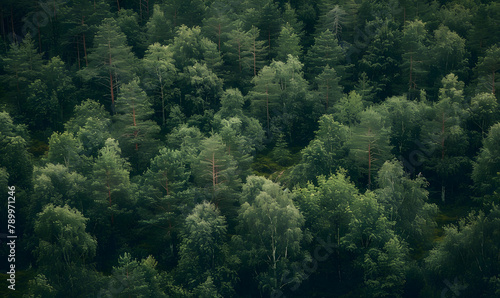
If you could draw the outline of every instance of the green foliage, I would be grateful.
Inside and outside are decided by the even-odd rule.
[[[368,176],[366,187],[370,190],[372,183],[372,173],[377,172],[385,161],[390,158],[391,151],[392,147],[389,140],[390,132],[390,126],[382,119],[382,115],[373,109],[369,109],[362,112],[360,116],[360,123],[352,129],[352,136],[349,143],[350,153],[350,157],[357,168],[354,173],[359,173]]]
[[[109,286],[107,290],[101,290],[100,294],[108,296],[117,297],[167,297],[161,288],[161,281],[159,273],[156,268],[157,263],[155,259],[151,256],[140,261],[133,259],[129,253],[124,253],[118,260],[118,266],[114,267],[108,286]]]
[[[384,206],[388,219],[395,222],[395,230],[399,236],[414,247],[428,242],[434,231],[436,224],[434,218],[438,212],[438,207],[434,204],[428,203],[428,191],[426,190],[428,183],[423,177],[417,177],[411,180],[403,171],[402,163],[395,161],[386,161],[378,172],[377,183],[379,187],[376,191],[378,201]]]
[[[495,278],[499,273],[498,254],[500,239],[497,231],[500,223],[500,210],[495,204],[488,213],[478,212],[480,213],[473,212],[468,216],[460,220],[458,225],[452,225],[445,228],[445,237],[430,253],[425,262],[426,267],[436,280],[441,280],[454,277],[461,286],[460,293],[466,295],[476,295],[491,296],[498,291],[498,286],[495,282]]]
[[[302,156],[301,160],[293,169],[290,175],[293,183],[298,183],[302,184],[307,181],[316,181],[316,177],[323,175],[328,176],[338,170],[340,166],[346,166],[342,164],[347,155],[347,143],[350,137],[349,128],[334,120],[334,116],[326,114],[322,116],[319,121],[319,129],[316,133],[315,139],[311,141],[307,147],[302,150]]]
[[[302,49],[300,45],[300,39],[298,35],[294,32],[294,28],[288,23],[283,26],[277,41],[278,46],[276,59],[282,61],[286,61],[289,55],[297,57],[302,57]]]
[[[188,288],[193,289],[195,293],[199,293],[203,289],[210,291],[202,294],[206,297],[210,292],[215,293],[219,290],[226,295],[233,294],[232,284],[236,281],[236,273],[233,267],[237,261],[229,256],[229,250],[225,242],[227,229],[227,225],[224,216],[220,215],[220,211],[212,204],[206,202],[196,205],[190,214],[186,217],[184,226],[183,239],[180,249],[180,254],[179,269]],[[235,263],[226,263],[229,261],[236,261]],[[213,284],[219,285],[217,288]],[[218,297],[216,293],[213,297]]]
[[[343,75],[343,67],[341,66],[344,58],[344,54],[342,49],[339,45],[335,35],[331,30],[327,29],[319,34],[315,39],[315,43],[309,50],[305,58],[307,67],[307,73],[309,78],[314,77],[320,74],[324,68],[327,65],[336,69],[340,75]]]
[[[47,277],[48,285],[41,280],[44,290],[50,292],[50,285],[56,289],[58,296],[69,295],[76,295],[91,285],[91,274],[85,278],[85,274],[89,274],[86,264],[95,256],[97,243],[95,239],[89,234],[85,232],[87,219],[78,211],[74,209],[70,209],[67,205],[63,207],[56,207],[51,204],[49,204],[44,207],[43,211],[38,214],[34,229],[35,233],[39,240],[38,246],[34,252],[41,272]]]
[[[480,191],[481,194],[486,195],[493,195],[498,196],[500,184],[499,175],[500,155],[498,143],[500,139],[500,123],[497,123],[490,128],[487,136],[483,141],[483,147],[478,155],[473,167],[472,178],[474,181],[476,189]]]
[[[16,124],[15,125],[10,115],[6,112],[0,112],[0,154],[2,158],[0,162],[0,167],[5,168],[9,177],[9,185],[15,184],[22,188],[28,189],[31,185],[33,166],[30,155],[27,150],[28,140],[28,135],[25,126]]]
[[[153,113],[153,110],[145,92],[139,86],[139,80],[135,79],[120,88],[121,95],[116,102],[116,113],[114,116],[114,133],[121,146],[124,156],[129,158],[135,172],[139,173],[145,170],[150,160],[157,151],[158,145],[158,141],[156,138],[160,130],[159,126],[154,121],[150,120]]]
[[[301,243],[304,238],[304,233],[301,229],[304,223],[304,219],[301,213],[294,205],[291,192],[287,190],[283,191],[279,185],[266,179],[252,187],[245,186],[244,190],[248,189],[252,191],[252,195],[247,196],[248,201],[242,203],[239,212],[239,216],[241,237],[235,240],[241,247],[242,258],[246,265],[255,268],[260,287],[263,291],[271,292],[282,287],[284,282],[282,277],[286,270],[290,270],[293,260],[301,255]],[[249,176],[249,181],[256,180]],[[261,189],[252,190],[255,186]]]

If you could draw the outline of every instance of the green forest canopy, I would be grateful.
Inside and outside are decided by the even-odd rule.
[[[3,286],[0,293],[14,297],[382,297],[491,297],[500,295],[500,119],[498,86],[500,81],[500,3],[493,1],[393,1],[353,0],[342,1],[124,0],[111,1],[7,0],[0,3],[0,184],[6,194],[8,185],[16,186],[17,286],[15,293]],[[7,223],[7,212],[1,212],[2,223]],[[2,210],[7,210],[7,201],[2,199]]]

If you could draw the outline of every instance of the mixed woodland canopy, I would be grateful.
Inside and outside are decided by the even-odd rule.
[[[15,292],[2,285],[0,295],[12,297],[458,297],[500,297],[500,79],[500,2],[484,0],[427,1],[423,0],[243,0],[2,0],[0,6],[0,146],[1,232],[7,225],[7,186],[16,186],[17,284]],[[1,256],[8,256],[8,247],[1,246]]]

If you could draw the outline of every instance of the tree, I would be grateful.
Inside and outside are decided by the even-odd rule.
[[[499,168],[500,162],[499,155],[496,153],[499,153],[498,141],[500,138],[500,123],[497,123],[490,128],[486,137],[483,141],[483,147],[477,157],[476,161],[473,165],[472,178],[473,179],[475,188],[483,195],[493,195],[497,196],[500,192]]]
[[[175,251],[179,243],[179,235],[184,219],[194,206],[194,197],[197,193],[191,189],[189,180],[191,176],[188,166],[188,159],[184,151],[162,148],[157,155],[151,161],[150,166],[141,178],[141,190],[138,195],[137,210],[140,219],[137,231],[141,236],[141,241],[146,244],[153,243],[158,244],[153,246],[148,247],[148,251],[161,257],[160,261],[167,262],[171,264],[176,262],[176,258]]]
[[[56,164],[61,164],[65,166],[70,169],[82,169],[84,165],[85,160],[82,158],[83,148],[82,144],[80,140],[74,137],[72,133],[65,132],[61,134],[54,132],[51,137],[49,141],[49,150],[48,154],[47,161]]]
[[[205,63],[210,70],[216,72],[222,63],[221,56],[216,44],[207,38],[202,36],[200,27],[187,28],[184,24],[177,29],[171,48],[175,62],[175,67],[180,70],[184,70],[184,67],[193,66],[197,63]]]
[[[88,156],[97,157],[99,148],[100,150],[104,145],[106,140],[111,137],[110,129],[111,127],[111,121],[109,113],[104,108],[101,104],[89,99],[87,99],[74,108],[74,117],[65,123],[66,133],[73,134],[81,143],[83,147],[83,152]]]
[[[394,151],[395,155],[401,157],[411,154],[410,150],[414,149],[414,142],[419,136],[420,128],[423,124],[425,113],[428,108],[425,103],[412,101],[403,96],[395,96],[386,99],[381,108],[380,111],[385,119],[388,119],[391,127],[391,143],[394,147]]]
[[[88,287],[92,288],[92,276],[91,271],[87,269],[88,263],[95,256],[97,243],[95,239],[85,231],[87,219],[78,211],[67,206],[60,207],[49,204],[44,207],[43,211],[38,214],[35,226],[35,234],[39,239],[39,243],[35,251],[35,253],[40,270],[47,278],[49,282],[60,295],[77,295],[83,292],[90,292]]]
[[[69,207],[74,208],[88,216],[90,210],[93,206],[93,202],[91,199],[91,194],[89,188],[89,182],[86,177],[76,172],[70,170],[65,166],[61,164],[54,164],[50,163],[45,166],[35,168],[33,176],[33,187],[34,193],[30,202],[29,211],[30,217],[34,220],[39,212],[42,212],[44,207],[50,203],[60,206],[68,205]]]
[[[145,92],[139,86],[138,79],[135,79],[120,88],[121,95],[116,102],[115,127],[116,138],[120,143],[124,155],[129,158],[135,172],[139,173],[145,170],[150,160],[157,151],[158,143],[156,136],[160,130],[159,126],[154,121],[150,119],[153,114],[153,110]]]
[[[410,99],[416,98],[415,92],[419,89],[423,89],[425,86],[425,78],[428,71],[426,57],[428,57],[427,53],[428,49],[427,44],[428,37],[427,36],[427,31],[423,22],[419,20],[409,21],[405,24],[401,41],[402,53],[402,62],[401,66],[403,75],[403,81],[408,81],[408,92],[410,92]]]
[[[341,166],[345,166],[345,159],[348,152],[346,146],[350,136],[349,128],[346,126],[334,120],[333,116],[329,114],[324,114],[319,120],[319,129],[315,132],[316,136],[309,144],[308,146],[301,151],[301,160],[293,169],[290,175],[293,183],[299,183],[302,185],[307,181],[316,182],[319,175],[328,176],[336,172]]]
[[[146,24],[146,34],[148,42],[150,46],[158,42],[161,45],[165,44],[167,41],[173,37],[172,28],[173,28],[172,24],[165,15],[163,10],[159,4],[155,4],[153,8],[153,13]]]
[[[175,74],[176,74],[177,70],[174,65],[173,53],[170,51],[168,46],[163,46],[158,43],[154,43],[149,46],[145,56],[142,61],[145,72],[145,85],[153,90],[154,94],[160,98],[160,106],[162,118],[162,124],[166,125],[166,104],[168,99],[172,97],[169,90],[173,83]]]
[[[116,18],[117,23],[121,30],[125,35],[127,40],[127,44],[131,46],[134,52],[141,58],[144,54],[145,49],[146,51],[147,40],[144,33],[143,27],[141,27],[139,23],[142,23],[142,11],[140,17],[139,14],[131,9],[122,9],[118,11],[118,15]],[[140,7],[142,8],[142,4]]]
[[[27,93],[29,84],[39,77],[43,62],[42,58],[42,54],[38,53],[31,35],[28,33],[21,43],[12,43],[9,49],[4,57],[2,57],[5,74],[3,76],[3,80],[9,88],[11,90],[16,90],[13,97],[17,100],[11,104],[15,104],[19,113],[25,113],[24,107],[27,99],[28,93]]]
[[[461,38],[458,34],[450,30],[447,26],[441,25],[438,29],[434,31],[434,41],[430,50],[433,58],[431,70],[432,77],[436,78],[431,81],[437,82],[439,78],[445,76],[450,73],[453,73],[464,79],[467,77],[467,52],[465,46],[465,39]]]
[[[340,99],[334,106],[334,115],[337,120],[341,123],[348,126],[352,126],[358,124],[360,120],[361,114],[364,108],[364,104],[361,95],[355,91],[351,91],[348,95],[343,95]]]
[[[318,94],[324,104],[324,111],[328,112],[331,107],[335,105],[338,100],[342,97],[342,86],[339,85],[340,78],[337,74],[336,70],[327,65],[323,70],[323,72],[314,79],[318,87]],[[320,108],[323,110],[323,107]]]
[[[321,73],[326,65],[328,65],[336,70],[341,77],[344,73],[344,69],[341,65],[344,59],[344,54],[342,49],[339,45],[335,35],[328,29],[318,35],[315,39],[315,43],[309,50],[305,58],[305,60],[307,67],[306,73],[308,78],[313,78]]]
[[[278,37],[277,44],[277,53],[276,60],[286,61],[289,55],[296,57],[302,57],[302,48],[300,45],[300,37],[296,33],[293,27],[287,22],[283,27]]]
[[[206,190],[207,198],[211,200],[226,216],[235,211],[233,207],[235,198],[235,191],[239,188],[241,181],[239,177],[239,173],[238,164],[232,155],[227,152],[221,136],[217,134],[214,134],[210,137],[201,141],[200,152],[192,166],[195,181],[198,186]]]
[[[107,86],[108,91],[111,101],[111,110],[114,111],[115,102],[120,85],[128,82],[133,78],[135,71],[135,57],[131,51],[131,47],[127,46],[127,42],[126,37],[120,29],[116,21],[109,18],[103,20],[94,39],[94,46],[88,56],[89,66],[79,71],[79,73],[85,81],[92,81]]]
[[[387,216],[390,221],[395,221],[395,230],[400,237],[414,247],[419,244],[425,246],[429,241],[433,234],[436,223],[434,218],[438,211],[437,205],[428,203],[428,193],[427,189],[428,183],[424,177],[417,176],[415,179],[411,179],[404,173],[402,163],[394,160],[384,163],[378,172],[377,179],[377,183],[379,187],[376,191],[378,201],[384,206]]]
[[[208,68],[206,64],[201,64],[197,62],[192,66],[188,66],[182,75],[186,82],[186,89],[184,93],[184,97],[185,105],[193,107],[191,112],[193,115],[196,110],[200,113],[210,108],[216,108],[218,105],[218,100],[222,93],[223,89],[223,81],[212,71]]]
[[[233,266],[237,264],[238,260],[230,257],[229,248],[225,242],[226,238],[227,228],[225,217],[221,215],[219,210],[213,204],[206,202],[196,205],[192,212],[186,217],[184,227],[182,243],[180,249],[179,271],[183,274],[183,278],[189,289],[194,289],[204,284],[207,279],[211,279],[222,294],[229,295],[234,291],[231,285],[235,283],[236,279],[236,273]],[[228,261],[236,261],[233,265]]]
[[[72,110],[76,102],[72,94],[75,90],[71,77],[66,69],[64,62],[58,57],[53,57],[46,65],[42,65],[40,72],[40,79],[37,79],[28,85],[28,97],[25,105],[25,111],[30,119],[29,123],[33,130],[48,131],[60,129],[66,117]]]
[[[470,120],[472,121],[473,125],[481,131],[481,136],[485,137],[488,130],[493,124],[499,120],[498,115],[499,108],[496,97],[491,93],[479,93],[472,98],[471,101],[469,111],[470,109]]]
[[[124,253],[118,260],[118,266],[113,266],[112,275],[109,281],[109,286],[107,290],[101,290],[100,295],[112,296],[113,297],[167,297],[161,288],[161,279],[160,274],[156,268],[158,262],[151,256],[148,257],[139,261],[132,259],[130,253]]]
[[[401,44],[401,32],[397,30],[397,23],[388,19],[382,20],[378,19],[373,21],[368,22],[365,27],[367,32],[373,27],[377,28],[372,39],[368,45],[365,53],[359,61],[359,65],[360,71],[366,73],[368,79],[373,85],[373,91],[375,95],[374,101],[379,102],[390,96],[394,95],[396,87],[399,84],[400,76]]]
[[[93,182],[91,186],[95,203],[90,217],[92,221],[97,226],[95,233],[100,244],[99,249],[105,254],[100,257],[112,255],[116,246],[123,243],[123,237],[134,225],[134,219],[132,216],[132,211],[136,200],[132,194],[132,186],[130,182],[129,175],[130,164],[122,157],[118,142],[113,139],[107,139],[104,147],[99,150],[99,155],[93,165],[93,171],[91,176]]]
[[[8,174],[8,180],[9,184],[27,190],[32,186],[32,179],[33,165],[31,155],[28,151],[28,146],[29,136],[24,125],[15,124],[10,116],[7,112],[0,112],[0,154],[2,158],[0,161],[0,168],[4,168]]]
[[[263,123],[267,123],[268,137],[270,137],[270,132],[284,133],[292,144],[293,138],[298,139],[305,136],[314,119],[303,119],[299,122],[299,114],[303,115],[305,111],[312,109],[312,106],[308,97],[308,83],[303,77],[302,69],[303,65],[299,62],[297,58],[289,55],[286,63],[279,61],[273,61],[270,66],[266,66],[253,80],[254,88],[250,91],[249,96],[251,100],[251,108],[255,116]]]
[[[427,121],[423,123],[421,135],[425,137],[425,143],[430,150],[429,158],[424,165],[441,180],[441,199],[445,203],[446,193],[446,186],[450,186],[452,191],[455,186],[459,186],[464,176],[463,172],[470,172],[471,161],[465,155],[469,141],[463,127],[468,111],[464,109],[466,104],[463,93],[463,88],[464,84],[453,74],[448,74],[442,81],[443,88],[439,88],[439,101],[435,103]]]
[[[260,190],[252,191],[255,196],[248,197],[248,201],[242,202],[239,212],[239,231],[241,239],[242,259],[246,261],[247,265],[255,269],[260,288],[264,291],[269,292],[280,289],[290,282],[283,278],[286,271],[290,270],[292,261],[301,255],[301,243],[305,237],[302,229],[304,218],[292,201],[292,195],[288,190],[283,191],[279,185],[265,179],[261,185]],[[247,181],[255,179],[251,175]]]
[[[367,188],[371,190],[372,180],[372,172],[378,171],[384,162],[389,159],[392,147],[389,142],[390,128],[382,119],[382,115],[373,109],[369,109],[362,112],[360,116],[360,123],[352,129],[352,137],[349,144],[350,152],[351,157],[357,167],[359,172],[367,175]]]
[[[495,296],[495,292],[498,293],[498,284],[499,268],[498,252],[500,240],[497,231],[499,228],[500,210],[495,204],[487,213],[483,212],[472,212],[466,217],[461,219],[457,225],[451,225],[445,228],[445,236],[430,253],[425,260],[425,267],[433,279],[441,281],[445,278],[455,277],[455,285],[460,286],[460,294],[467,295]],[[442,287],[442,282],[433,286]]]
[[[245,10],[243,17],[245,30],[248,30],[254,26],[258,29],[258,39],[266,42],[266,48],[268,51],[267,60],[270,61],[275,57],[276,53],[275,51],[277,43],[277,39],[281,28],[281,15],[277,5],[273,0],[259,0],[251,3],[250,8]]]
[[[485,55],[479,58],[479,60],[476,66],[476,71],[478,74],[478,92],[489,92],[496,95],[496,83],[498,80],[497,72],[500,72],[500,47],[495,45],[494,45],[487,49]]]

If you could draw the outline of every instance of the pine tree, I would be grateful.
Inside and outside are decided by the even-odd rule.
[[[116,102],[115,126],[114,124],[116,138],[120,143],[124,156],[128,157],[132,165],[135,172],[139,173],[145,170],[150,160],[157,151],[158,142],[156,137],[160,130],[159,126],[152,120],[153,110],[145,92],[139,86],[139,80],[135,79],[120,88],[121,95]]]
[[[300,58],[302,55],[302,48],[300,45],[300,38],[295,32],[294,28],[287,22],[283,27],[278,37],[277,44],[277,53],[276,60],[286,61],[289,55]]]
[[[313,78],[321,73],[326,65],[336,69],[340,76],[344,75],[344,70],[341,65],[344,59],[344,54],[342,49],[339,45],[335,35],[328,29],[319,34],[315,39],[315,43],[309,50],[305,59],[307,67],[306,73],[309,78]]]
[[[88,56],[89,66],[79,71],[84,80],[89,81],[106,86],[111,103],[111,110],[114,111],[118,90],[121,85],[130,81],[134,76],[136,64],[136,59],[131,51],[131,47],[127,46],[126,36],[121,31],[117,23],[114,19],[105,19],[99,27],[99,29],[94,38],[94,46]]]
[[[360,172],[367,175],[367,189],[371,189],[372,183],[372,174],[378,171],[384,162],[390,158],[391,147],[389,141],[390,127],[387,126],[379,113],[372,109],[368,109],[361,113],[360,118],[360,123],[352,129],[352,137],[349,145],[351,157],[358,167]]]

